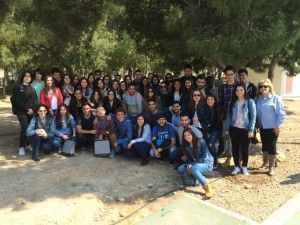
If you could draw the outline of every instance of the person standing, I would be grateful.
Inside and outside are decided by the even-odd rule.
[[[275,163],[277,151],[276,146],[281,127],[286,117],[282,100],[279,96],[275,94],[273,86],[269,79],[263,79],[258,83],[259,95],[255,99],[257,112],[258,124],[260,130],[260,134],[262,143],[263,161],[262,168],[266,167],[269,162],[269,175],[271,176],[275,175],[274,165]]]
[[[45,83],[43,79],[44,79],[44,74],[38,69],[35,70],[34,79],[31,85],[33,86],[36,92],[38,103],[40,100],[40,93],[43,88],[44,90],[45,84]]]

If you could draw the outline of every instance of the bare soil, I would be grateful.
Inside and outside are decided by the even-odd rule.
[[[179,176],[172,166],[152,160],[147,166],[141,167],[137,159],[130,160],[122,157],[111,158],[95,158],[91,151],[71,158],[67,158],[56,153],[42,157],[41,161],[37,163],[31,160],[30,151],[23,157],[18,156],[18,139],[19,125],[15,116],[11,114],[10,104],[8,100],[0,103],[0,224],[8,225],[13,224],[121,224],[133,224],[161,208],[182,193],[187,192],[202,199],[203,191],[200,186],[179,191]],[[261,163],[261,144],[250,145],[250,176],[246,177],[241,175],[235,177],[229,176],[231,168],[219,168],[208,178],[216,193],[210,202],[248,217],[258,222],[263,220],[279,207],[300,191],[300,137],[299,133],[300,119],[300,101],[287,101],[285,103],[288,118],[281,132],[278,143],[278,149],[285,157],[285,161],[279,163],[274,177],[269,177],[266,171],[257,170]]]

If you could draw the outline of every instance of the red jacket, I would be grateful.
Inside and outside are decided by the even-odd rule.
[[[51,109],[52,95],[49,94],[49,92],[48,92],[48,96],[46,97],[44,89],[43,89],[40,94],[40,104],[41,104],[45,105],[49,107],[49,109]],[[59,107],[62,103],[63,105],[63,97],[61,92],[59,88],[56,87],[55,90],[55,94],[57,97],[57,104]]]

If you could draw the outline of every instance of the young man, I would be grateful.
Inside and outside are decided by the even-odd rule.
[[[115,150],[117,146],[117,142],[116,131],[114,123],[111,117],[106,115],[106,111],[103,106],[99,106],[97,109],[96,113],[96,117],[93,123],[93,129],[96,130],[96,134],[95,137],[96,139],[101,140],[108,139],[110,143],[111,149],[111,153],[110,157],[114,157],[115,153]]]
[[[206,82],[206,86],[205,91],[206,97],[209,93],[210,94],[214,95],[217,99],[219,99],[218,88],[215,84],[215,77],[212,75],[208,75],[205,80]]]
[[[134,72],[134,79],[133,84],[134,82],[137,91],[141,93],[142,80],[143,74],[142,76],[142,71],[138,69]]]
[[[126,117],[126,110],[123,108],[118,108],[116,111],[116,117],[115,122],[117,133],[117,143],[116,152],[117,154],[122,153],[124,153],[127,149],[127,147],[129,143],[132,139],[133,129],[133,127],[130,121]]]
[[[80,115],[78,119],[77,120],[76,128],[77,132],[77,139],[78,147],[81,151],[85,151],[86,149],[93,148],[94,144],[94,135],[96,134],[96,130],[93,129],[93,123],[95,118],[91,112],[91,107],[88,103],[84,103],[82,106],[83,115]]]
[[[164,114],[168,115],[169,116],[168,114],[170,113],[169,111],[169,107],[170,107],[172,103],[171,101],[171,97],[169,93],[168,94],[168,89],[167,85],[163,80],[159,85],[159,94],[161,101],[161,108]]]
[[[179,102],[178,101],[174,101],[173,105],[172,103],[172,108],[173,114],[171,120],[172,125],[173,125],[177,128],[181,126],[180,120],[181,106]]]
[[[52,76],[54,81],[55,87],[57,87],[62,91],[63,82],[61,78],[61,74],[59,69],[54,67],[54,68],[51,69],[51,76]]]
[[[205,90],[206,86],[205,74],[201,74],[197,76],[196,81],[196,89],[200,91],[204,99],[205,97],[206,99],[206,94]]]
[[[128,117],[129,120],[134,124],[136,117],[138,114],[142,113],[143,99],[142,95],[136,91],[136,89],[135,84],[131,83],[128,87],[128,93],[127,93],[123,95],[123,104],[127,111]]]
[[[162,114],[158,116],[157,123],[158,125],[154,127],[153,131],[152,132],[152,148],[150,152],[150,156],[155,157],[159,159],[169,159],[170,162],[174,162],[177,158],[178,154],[178,151],[176,147],[176,133],[174,129],[171,125],[167,123],[167,120],[165,115]]]
[[[184,75],[185,76],[181,77],[180,81],[181,79],[181,84],[184,84],[186,79],[190,79],[188,78],[192,79],[194,87],[195,87],[196,78],[197,77],[193,75],[193,68],[191,64],[185,64],[184,67]]]
[[[223,110],[224,114],[224,123],[223,121],[224,126],[222,127],[225,127],[226,116],[227,116],[231,99],[233,95],[233,92],[235,88],[237,83],[235,81],[235,70],[233,66],[229,65],[225,67],[224,71],[223,71],[226,77],[226,83],[221,86],[219,90],[219,96],[220,104]],[[222,166],[229,166],[230,164],[232,152],[231,154],[231,143],[230,138],[226,137],[224,133],[226,132],[224,130],[222,136],[224,137],[223,141],[224,151],[227,157],[225,162]],[[221,142],[220,145],[222,144]]]
[[[146,113],[145,114],[146,121],[150,126],[151,130],[153,130],[153,129],[157,124],[157,118],[159,114],[160,116],[161,112],[158,111],[156,102],[153,100],[149,100],[148,103],[148,109]]]

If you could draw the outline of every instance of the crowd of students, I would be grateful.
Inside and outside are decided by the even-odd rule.
[[[46,76],[38,69],[32,75],[28,70],[21,74],[20,83],[15,86],[11,97],[13,112],[17,117],[21,127],[19,149],[19,155],[25,155],[25,150],[32,150],[32,160],[39,161],[41,151],[48,155],[51,151],[61,152],[64,141],[71,139],[76,140],[76,148],[80,151],[87,151],[93,148],[95,140],[109,140],[111,151],[110,158],[121,154],[130,157],[140,157],[142,166],[146,165],[151,157],[160,160],[165,160],[175,164],[178,171],[182,176],[190,175],[200,182],[206,193],[206,197],[212,197],[213,191],[202,174],[210,172],[218,166],[218,157],[227,156],[224,165],[229,165],[232,155],[234,160],[234,167],[231,174],[236,175],[240,173],[248,175],[249,142],[257,143],[256,131],[259,127],[262,145],[263,159],[262,168],[269,167],[269,175],[274,175],[274,165],[276,157],[276,144],[280,129],[286,116],[281,98],[275,94],[271,81],[267,79],[260,80],[257,87],[248,81],[248,73],[247,69],[241,69],[236,72],[233,66],[228,66],[224,69],[225,81],[217,86],[215,76],[202,74],[195,76],[192,66],[188,64],[183,67],[184,75],[180,78],[175,78],[171,73],[167,73],[162,81],[157,74],[150,73],[146,75],[140,70],[135,70],[133,76],[127,75],[122,78],[117,72],[112,75],[104,75],[100,70],[85,77],[72,76],[67,73],[62,75],[59,69],[53,68],[50,75]]]

